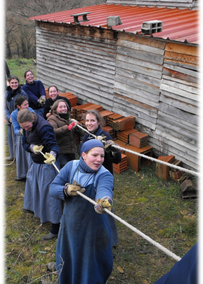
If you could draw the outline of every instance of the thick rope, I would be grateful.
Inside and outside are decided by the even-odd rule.
[[[152,161],[158,162],[158,163],[166,165],[172,168],[178,169],[179,170],[193,175],[200,176],[200,173],[184,168],[183,168],[179,166],[174,165],[170,163],[164,162],[166,161],[159,160],[155,158],[139,153],[125,148],[121,147],[118,145],[113,145],[111,146],[117,149],[122,150],[126,152],[128,152],[141,157],[148,159]],[[95,139],[96,137],[96,136],[80,125],[77,125],[77,127],[78,127],[89,134],[90,135],[92,135]],[[105,143],[105,140],[103,140],[101,141]]]
[[[108,209],[104,208],[104,211],[125,225],[133,231],[142,237],[155,246],[164,252],[164,253],[173,258],[177,261],[179,261],[181,258],[173,253],[169,250],[152,239],[134,227],[126,222],[116,215],[110,211]],[[90,202],[91,203],[95,205],[97,204],[96,202],[85,195],[78,191],[77,192],[78,196],[79,195]],[[53,161],[52,164],[58,172],[59,173],[60,171],[54,163]],[[44,153],[40,151],[39,152],[44,156]]]

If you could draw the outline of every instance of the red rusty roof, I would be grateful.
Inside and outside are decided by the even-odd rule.
[[[183,42],[187,42],[197,44],[199,43],[198,28],[199,25],[198,20],[198,10],[181,9],[175,8],[171,9],[164,7],[165,8],[149,7],[142,7],[125,5],[105,4],[98,5],[85,7],[64,11],[32,17],[29,19],[38,21],[62,23],[73,25],[75,25],[74,20],[72,15],[87,12],[91,12],[87,16],[89,21],[81,22],[80,25],[86,26],[99,27],[107,29],[107,17],[112,16],[119,16],[121,20],[122,24],[111,27],[114,30],[130,33],[141,33],[141,27],[143,22],[155,20],[162,21],[163,25],[162,31],[153,34],[154,37],[173,40]],[[83,19],[79,17],[78,20]]]

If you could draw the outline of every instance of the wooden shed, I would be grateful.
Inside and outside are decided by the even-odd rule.
[[[77,96],[79,103],[91,102],[97,104],[101,104],[103,108],[127,116],[136,116],[136,129],[149,134],[149,143],[153,148],[155,155],[173,155],[183,162],[184,166],[195,169],[199,168],[198,125],[199,119],[198,70],[199,66],[198,49],[198,2],[193,0],[183,1],[147,0],[121,1],[123,0],[112,1],[108,0],[106,4],[98,5],[50,14],[32,17],[36,23],[37,63],[37,77],[41,79],[46,87],[52,84],[57,85],[61,93],[70,92]]]

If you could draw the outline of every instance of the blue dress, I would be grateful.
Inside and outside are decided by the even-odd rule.
[[[58,172],[56,170],[52,164],[45,164],[43,155],[40,154],[36,155],[30,151],[30,144],[43,145],[44,147],[42,151],[45,153],[47,152],[54,151],[58,156],[59,148],[56,142],[53,129],[51,125],[39,115],[35,114],[35,119],[31,131],[24,131],[23,142],[23,146],[26,151],[31,152],[31,156],[33,161],[27,173],[26,180],[24,200],[24,208],[33,211],[35,217],[39,217],[41,223],[50,222],[53,224],[59,224],[62,213],[62,202],[52,197],[49,193],[49,187],[51,183],[54,179]],[[56,166],[59,167],[58,163],[56,162]]]
[[[80,196],[70,196],[65,198],[65,204],[58,237],[57,244],[56,255],[57,269],[60,275],[59,280],[59,284],[105,284],[111,274],[113,267],[112,245],[111,238],[111,230],[108,217],[108,214],[99,214],[95,212],[94,205]],[[102,166],[98,171],[91,170],[84,162],[82,158],[78,161],[74,160],[67,163],[61,170],[50,186],[50,194],[54,197],[64,200],[63,188],[66,182],[72,183],[75,181],[81,184],[81,186],[86,188],[85,195],[94,200],[106,196],[113,197],[113,175]]]
[[[20,86],[17,89],[13,90],[8,86],[6,91],[4,100],[6,101],[4,103],[5,107],[4,112],[5,118],[7,122],[8,130],[8,143],[10,155],[11,159],[15,157],[15,145],[16,141],[15,136],[12,125],[10,122],[11,114],[15,109],[15,102],[16,98],[20,95],[24,95],[24,96],[28,97],[25,91],[22,90]]]
[[[15,146],[16,160],[16,168],[17,178],[25,178],[28,170],[30,168],[32,161],[30,154],[30,153],[25,151],[22,144],[22,135],[19,134],[19,131],[21,128],[18,122],[17,123],[18,108],[11,113],[12,124],[16,140]],[[30,108],[27,108],[31,111],[33,112],[35,111]]]

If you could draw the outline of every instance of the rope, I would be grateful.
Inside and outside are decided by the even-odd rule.
[[[179,261],[181,258],[173,253],[169,250],[152,239],[134,227],[110,211],[108,209],[104,208],[104,211],[125,225],[133,231],[142,237],[155,246],[164,252],[164,253],[173,258],[177,261]],[[96,202],[85,195],[78,191],[77,192],[78,196],[79,195],[90,202],[91,203],[95,205],[96,205]],[[53,161],[52,164],[58,172],[59,173],[60,171],[54,163]],[[44,156],[44,153],[40,151],[39,152]]]
[[[127,149],[119,146],[120,145],[112,145],[112,147],[116,148],[116,149],[131,153],[139,156],[159,163],[162,164],[169,166],[169,167],[177,169],[193,175],[200,176],[200,173],[184,168],[166,162],[143,154]],[[78,125],[76,126],[82,129],[82,130],[86,132],[90,135],[91,135],[95,138],[97,137],[86,129],[81,126],[82,125]],[[102,140],[103,143],[107,142],[104,140]]]

